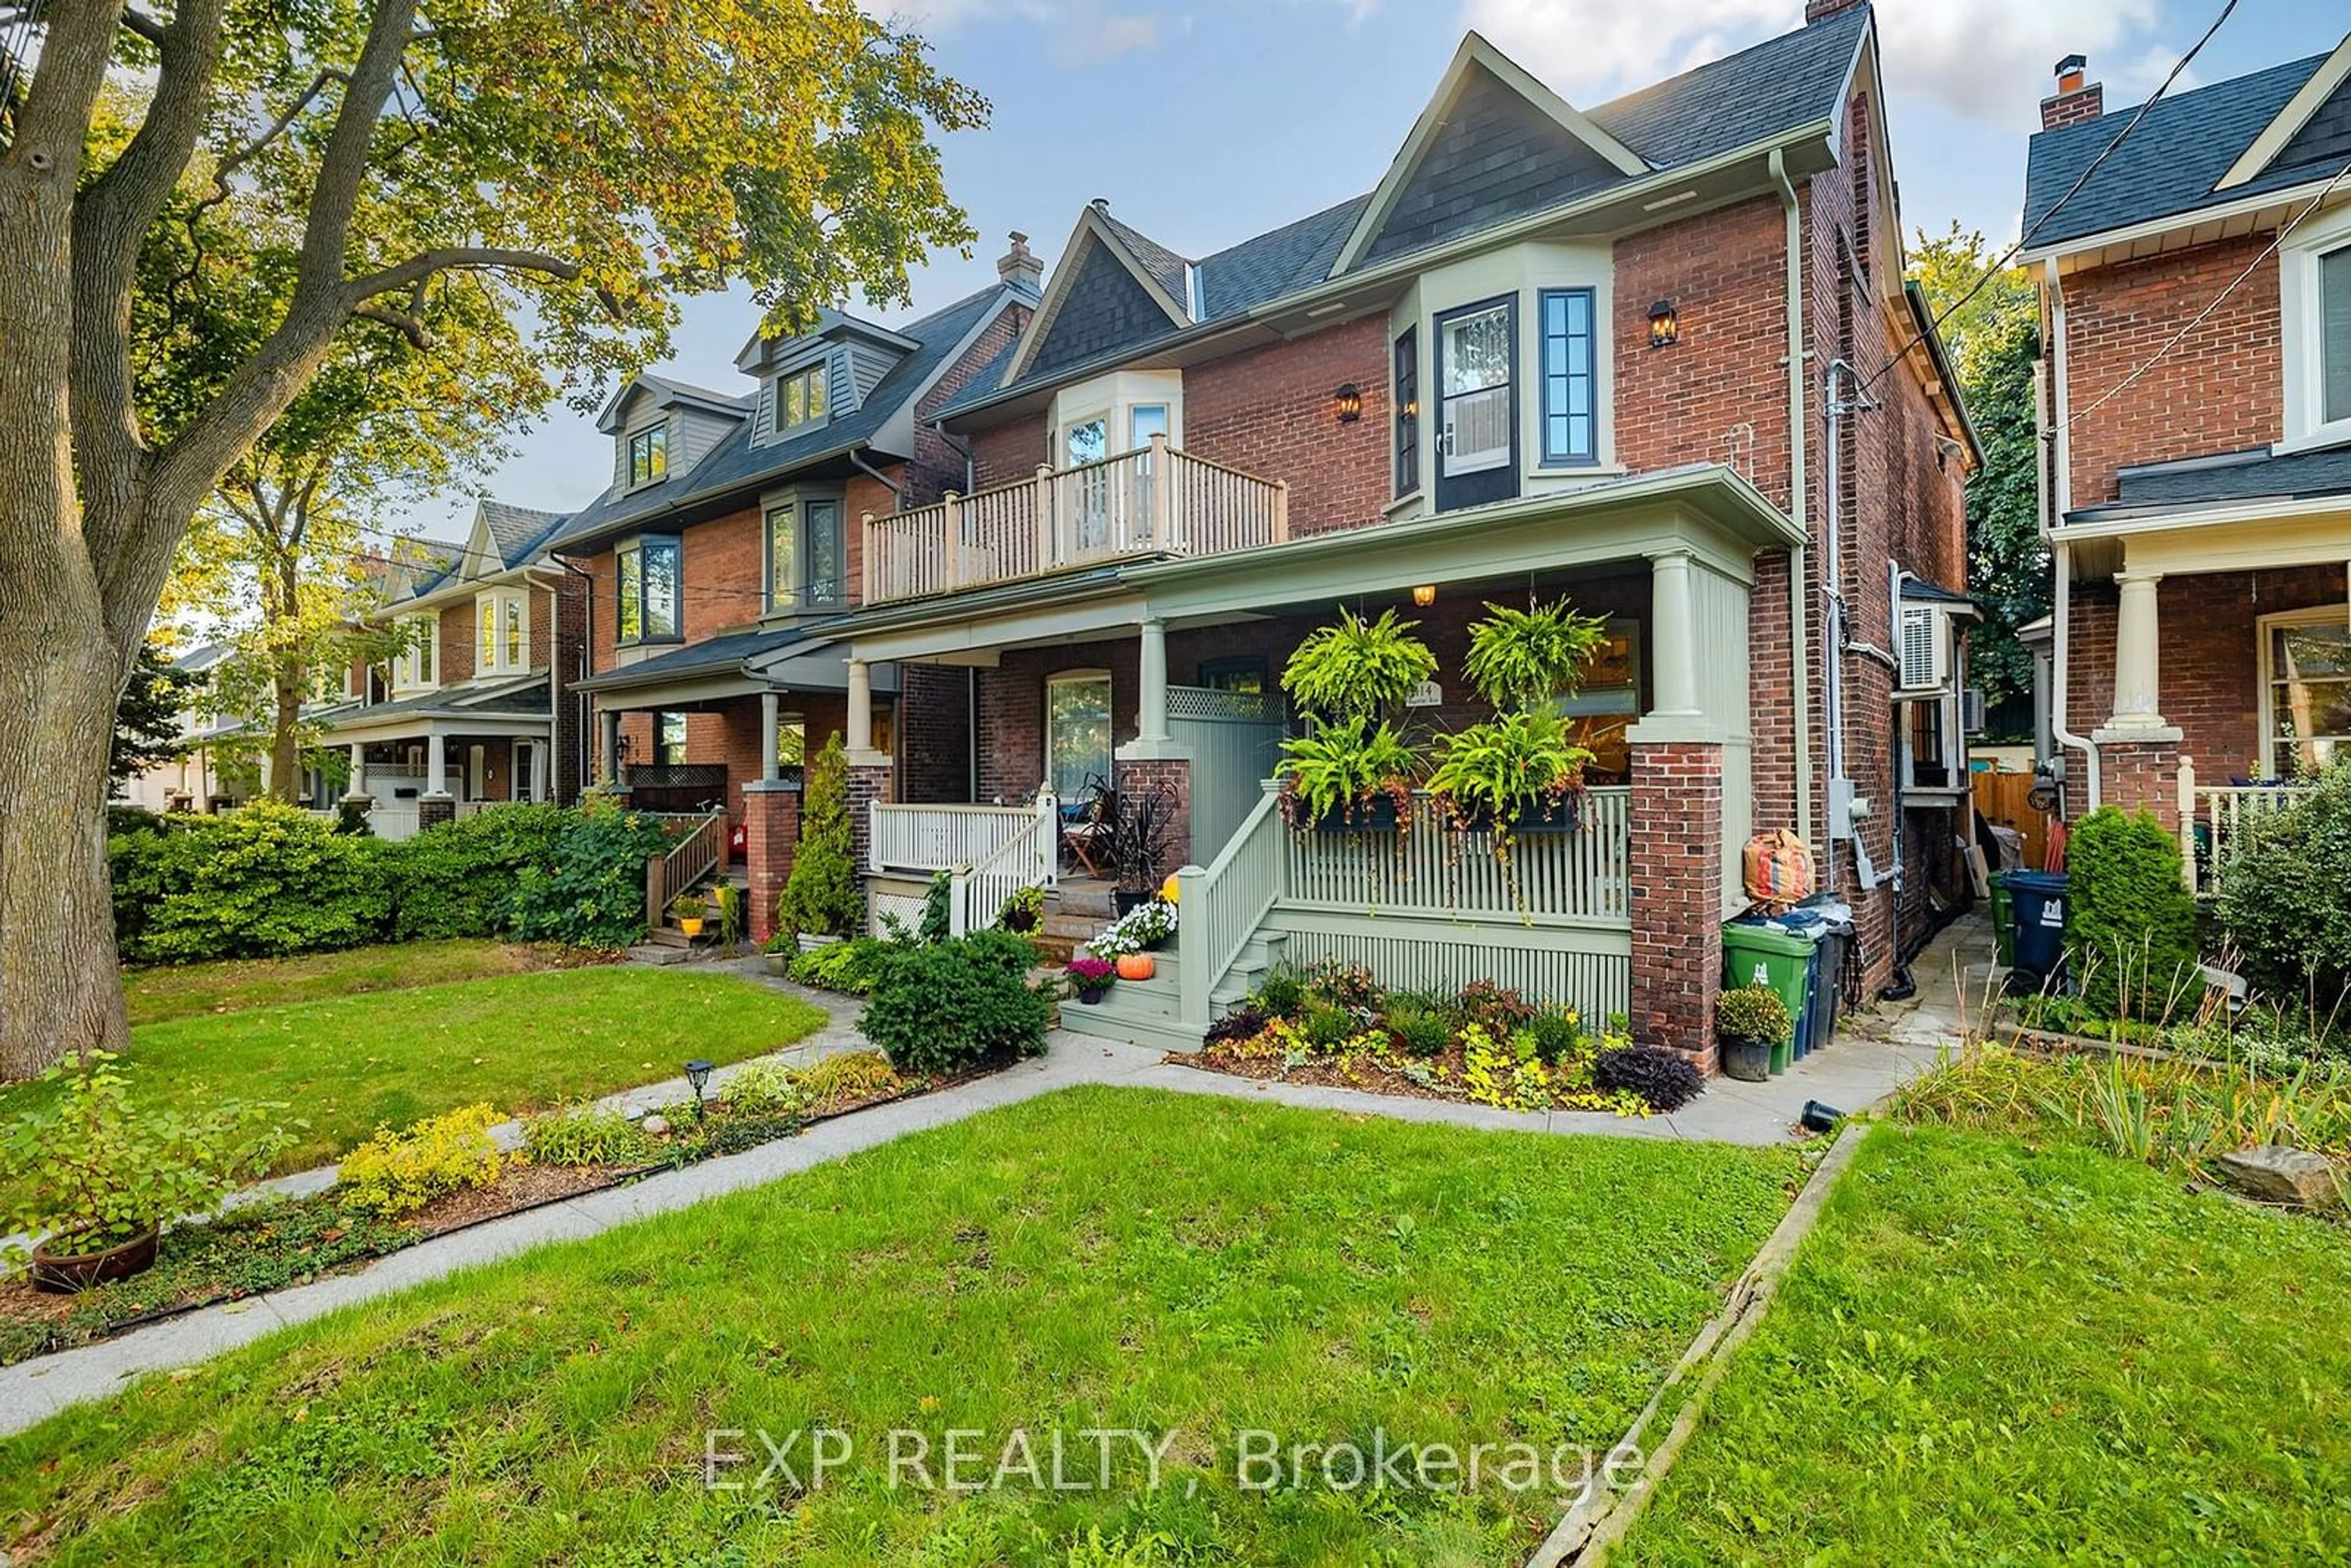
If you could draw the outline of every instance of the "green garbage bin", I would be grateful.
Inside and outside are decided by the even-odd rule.
[[[1991,882],[1991,915],[1995,932],[1997,961],[2002,967],[2014,967],[2014,936],[2011,896],[2003,877],[1995,875]]]
[[[1786,1006],[1792,1019],[1802,1019],[1807,1008],[1810,970],[1817,945],[1806,937],[1787,935],[1756,924],[1734,922],[1723,926],[1724,977],[1726,986],[1766,985],[1777,992]],[[1773,1046],[1769,1071],[1774,1074],[1784,1072],[1791,1063],[1793,1040]]]

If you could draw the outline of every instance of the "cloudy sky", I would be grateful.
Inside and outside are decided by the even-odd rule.
[[[1050,264],[1086,200],[1105,195],[1120,216],[1175,249],[1197,256],[1371,188],[1417,115],[1466,28],[1475,27],[1575,103],[1592,104],[1800,25],[1803,0],[872,0],[872,8],[907,18],[932,39],[944,67],[993,99],[991,127],[951,139],[945,152],[950,189],[984,235],[972,258],[940,257],[914,281],[916,312],[935,308],[989,282],[1008,230],[1024,230]],[[2017,232],[2024,146],[2059,57],[2084,52],[2111,109],[2138,102],[2210,22],[2223,0],[1878,0],[1906,224],[1939,233],[1954,219],[2003,243]],[[407,522],[433,538],[460,537],[475,493],[559,510],[585,505],[610,467],[609,448],[587,418],[559,408],[519,441],[519,455],[483,483],[415,508]],[[2213,81],[2333,47],[2347,21],[2340,0],[2243,0],[2182,82]],[[756,322],[744,300],[715,298],[689,304],[670,371],[717,388],[738,388],[731,360]]]

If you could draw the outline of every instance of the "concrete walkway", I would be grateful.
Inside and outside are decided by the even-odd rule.
[[[16,1433],[68,1406],[108,1396],[137,1375],[192,1364],[324,1314],[553,1242],[587,1239],[613,1227],[769,1182],[906,1135],[1076,1085],[1104,1084],[1150,1088],[1480,1129],[1771,1145],[1790,1138],[1805,1101],[1814,1099],[1850,1113],[1872,1105],[1935,1058],[1934,1041],[1869,1038],[1875,1020],[1862,1020],[1832,1046],[1763,1085],[1714,1080],[1701,1099],[1671,1116],[1625,1118],[1593,1113],[1518,1113],[1488,1107],[1371,1094],[1349,1090],[1259,1082],[1166,1062],[1158,1051],[1055,1034],[1046,1055],[951,1090],[870,1109],[815,1126],[805,1134],[474,1227],[392,1254],[358,1271],[198,1312],[114,1338],[0,1369],[0,1435]],[[862,1045],[852,1028],[856,1004],[824,997],[832,1022],[784,1054],[803,1061]],[[687,1095],[682,1079],[611,1097],[615,1105],[665,1103]],[[1913,1034],[1931,1028],[1922,1005]]]

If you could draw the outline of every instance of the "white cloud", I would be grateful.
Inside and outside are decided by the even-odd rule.
[[[2158,22],[2158,0],[1878,0],[1877,15],[1889,93],[1923,95],[1972,119],[2008,127],[2032,118],[2035,104],[2052,89],[2053,62],[2068,53],[2085,53],[2096,76],[2100,57],[2131,47],[2127,66],[2107,72],[2116,89],[2142,92],[2159,81],[2177,54],[2147,44],[2144,35]],[[1657,0],[1629,6],[1617,0],[1464,0],[1461,19],[1574,101],[1594,103],[1801,25],[1799,0]]]
[[[1095,66],[1132,52],[1155,47],[1160,41],[1161,19],[1155,16],[1111,11],[1091,0],[1080,0],[1051,22],[1054,56],[1058,62],[1070,67]]]
[[[1067,68],[1096,66],[1126,54],[1155,47],[1162,40],[1162,17],[1111,9],[1101,0],[857,0],[862,9],[873,16],[934,38],[970,24],[1015,19],[1048,30],[1052,59]]]

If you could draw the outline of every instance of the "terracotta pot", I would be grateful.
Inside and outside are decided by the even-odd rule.
[[[1115,961],[1118,977],[1123,980],[1138,981],[1151,979],[1155,972],[1155,959],[1147,952],[1134,952],[1120,955]]]
[[[126,1240],[94,1252],[71,1252],[77,1239],[71,1235],[56,1237],[32,1249],[31,1276],[37,1290],[54,1293],[78,1292],[110,1281],[131,1277],[152,1267],[156,1260],[161,1228],[152,1223]]]

